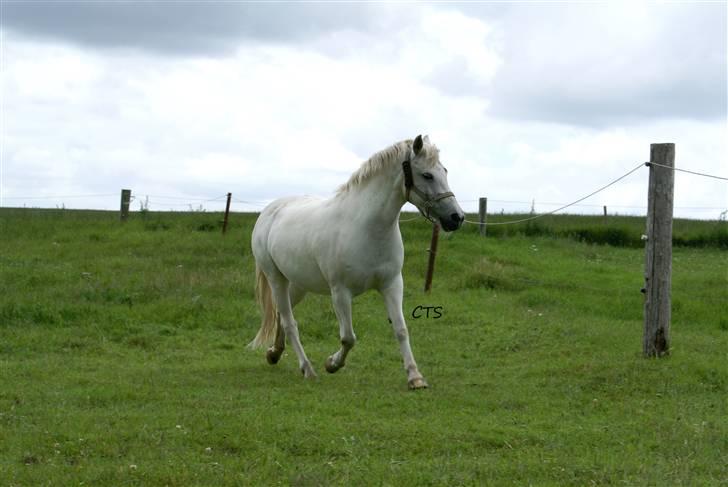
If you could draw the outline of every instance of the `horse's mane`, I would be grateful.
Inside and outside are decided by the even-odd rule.
[[[407,139],[396,143],[374,154],[366,161],[350,176],[349,180],[337,189],[337,194],[340,194],[360,185],[385,168],[395,164],[400,164],[408,155],[413,143],[413,139]],[[439,151],[435,145],[428,144],[422,148],[426,150],[426,162],[433,165],[437,162]]]

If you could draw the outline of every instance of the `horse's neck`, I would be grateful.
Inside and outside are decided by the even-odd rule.
[[[383,229],[395,224],[398,220],[400,211],[405,202],[405,198],[402,189],[402,173],[391,168],[373,176],[359,187],[350,189],[345,196],[346,204],[351,205],[356,218],[365,225],[370,225],[375,229]]]

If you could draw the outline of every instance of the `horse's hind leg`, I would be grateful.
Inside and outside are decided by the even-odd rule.
[[[300,340],[297,325],[292,313],[292,306],[291,297],[289,292],[290,284],[281,273],[277,272],[268,277],[268,278],[279,315],[279,325],[284,331],[286,337],[296,353],[299,363],[300,369],[306,378],[314,378],[316,375],[310,362],[305,353]],[[275,346],[284,341],[279,329],[277,333]]]
[[[272,365],[276,364],[279,361],[282,354],[285,349],[285,332],[281,324],[280,314],[277,314],[276,318],[277,324],[276,335],[274,344],[267,350],[266,357],[268,362]],[[305,295],[305,291],[300,288],[293,285],[289,284],[289,300],[291,304],[291,308],[295,307],[297,303],[301,301]]]
[[[285,348],[285,333],[282,327],[279,313],[276,316],[276,335],[274,343],[271,347],[269,347],[266,353],[266,358],[269,364],[274,365],[279,361],[282,354]]]
[[[329,373],[333,373],[337,371],[345,365],[345,360],[348,353],[354,346],[356,339],[353,329],[352,322],[352,299],[351,294],[348,289],[332,289],[332,301],[336,315],[339,321],[341,346],[340,350],[328,357],[325,363],[325,368]]]

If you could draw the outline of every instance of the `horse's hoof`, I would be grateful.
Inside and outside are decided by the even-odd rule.
[[[424,378],[419,377],[421,378],[416,378],[408,380],[408,386],[410,390],[415,390],[428,388],[428,385]]]
[[[338,366],[334,364],[332,357],[333,356],[329,356],[326,360],[325,363],[325,367],[326,371],[330,373],[334,373],[338,371],[342,366]]]
[[[267,362],[271,365],[274,365],[278,363],[282,354],[282,351],[277,351],[272,347],[267,350],[266,355]]]
[[[317,375],[310,364],[311,363],[306,363],[301,369],[302,374],[303,374],[305,379],[316,379]]]

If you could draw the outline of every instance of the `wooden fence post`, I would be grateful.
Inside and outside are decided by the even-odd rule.
[[[604,222],[606,225],[607,221],[607,206],[605,205],[604,204],[603,209]]]
[[[120,215],[120,221],[123,222],[127,221],[128,217],[131,198],[131,190],[127,189],[122,189],[121,192]]]
[[[229,191],[227,194],[227,199],[225,212],[224,217],[222,230],[222,234],[225,235],[227,229],[229,213],[231,201],[231,194]]]
[[[479,209],[480,235],[484,237],[486,236],[487,218],[487,198],[481,197],[479,200]]]
[[[672,231],[674,183],[674,172],[675,144],[670,143],[651,144],[649,170],[648,207],[646,231],[647,240],[646,251],[643,353],[648,357],[659,357],[669,354],[670,343],[671,293]],[[661,164],[659,166],[650,163]]]
[[[429,253],[428,265],[424,289],[426,293],[429,293],[431,289],[434,272],[435,258],[436,258],[439,235],[439,226],[437,223],[433,223],[433,227],[430,247],[428,251]]]

